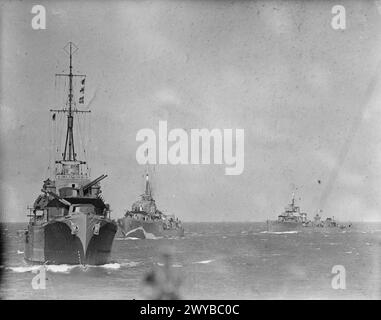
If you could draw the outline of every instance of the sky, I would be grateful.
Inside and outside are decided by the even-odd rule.
[[[102,181],[103,198],[111,205],[113,218],[121,217],[144,190],[144,166],[137,164],[135,153],[140,144],[135,138],[139,129],[150,128],[157,132],[159,121],[167,121],[169,128],[245,129],[245,166],[242,175],[225,175],[225,165],[155,165],[152,169],[154,195],[159,209],[165,213],[174,214],[184,221],[261,221],[277,218],[289,201],[294,190],[298,205],[312,217],[321,208],[323,217],[332,216],[341,221],[381,221],[381,1],[345,1],[346,28],[338,31],[332,28],[332,7],[339,3],[332,1],[160,1],[37,1],[0,1],[1,23],[0,61],[1,65],[0,126],[0,205],[2,221],[26,221],[27,206],[33,204],[46,178],[50,151],[50,108],[62,108],[57,98],[54,76],[57,72],[67,71],[68,59],[62,48],[71,40],[79,49],[74,56],[74,71],[86,74],[86,109],[91,109],[91,143],[88,147],[88,159],[93,179],[104,173],[109,177]],[[32,30],[32,7],[35,3],[46,7],[46,30]]]

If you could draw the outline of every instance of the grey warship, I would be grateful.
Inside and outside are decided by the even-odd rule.
[[[29,223],[25,232],[25,260],[32,263],[57,264],[101,265],[109,262],[113,242],[117,229],[116,223],[110,219],[110,206],[104,202],[101,193],[100,181],[108,176],[104,174],[93,180],[90,179],[90,171],[86,161],[79,160],[75,151],[74,126],[74,118],[80,114],[85,114],[91,111],[79,110],[75,98],[73,84],[73,78],[78,77],[82,86],[80,92],[82,93],[78,104],[83,104],[85,75],[72,74],[72,55],[78,48],[70,41],[65,48],[70,57],[69,74],[56,74],[56,77],[68,77],[68,94],[63,108],[58,110],[52,110],[52,120],[56,122],[56,116],[60,114],[65,122],[66,115],[66,135],[63,152],[54,164],[54,171],[50,177],[44,181],[41,193],[29,210]]]
[[[329,217],[323,220],[319,213],[316,214],[313,221],[309,220],[306,212],[301,212],[300,207],[296,205],[295,200],[295,195],[293,192],[292,196],[291,203],[285,207],[285,211],[278,215],[278,220],[266,220],[267,232],[284,232],[305,230],[322,231],[342,229],[350,228],[352,225],[351,223],[347,224],[342,224],[337,222],[333,217],[331,218]]]
[[[123,218],[117,220],[118,228],[117,237],[121,238],[125,237],[143,239],[149,239],[161,237],[180,237],[184,236],[184,229],[180,220],[173,215],[166,215],[157,209],[155,200],[152,196],[152,192],[148,172],[145,173],[145,192],[141,195],[139,200],[133,203],[131,210],[127,210]]]

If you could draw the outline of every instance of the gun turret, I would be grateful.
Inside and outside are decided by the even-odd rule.
[[[84,193],[88,190],[93,186],[99,182],[107,177],[107,175],[103,174],[102,175],[85,185],[81,188],[81,191]]]
[[[44,193],[45,193],[52,196],[62,203],[63,204],[69,207],[70,207],[71,203],[68,201],[60,197],[60,196],[53,192],[44,190],[45,189],[40,190]]]

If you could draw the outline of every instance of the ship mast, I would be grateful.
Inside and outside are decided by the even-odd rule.
[[[149,178],[149,169],[148,164],[147,162],[145,170],[146,172],[145,177],[146,175],[146,177],[145,194],[150,197],[152,197],[151,188]],[[146,152],[147,158],[148,156],[148,150],[147,148]]]
[[[149,179],[149,175],[147,171],[146,176],[146,183],[145,190],[145,194],[151,197],[151,189]]]
[[[67,131],[65,145],[65,147],[63,155],[63,160],[74,161],[76,160],[76,156],[74,147],[73,130],[73,115],[72,108],[73,92],[72,83],[73,78],[72,67],[72,42],[69,42],[70,51],[69,52],[70,59],[69,72],[68,77],[69,75],[69,107],[68,112]]]
[[[69,73],[65,74],[56,74],[56,76],[62,76],[70,78],[69,79],[68,108],[64,109],[57,110],[51,109],[50,112],[61,113],[67,113],[67,126],[65,144],[64,151],[62,154],[62,161],[56,161],[56,163],[68,162],[75,162],[81,164],[87,163],[83,161],[77,161],[77,154],[75,153],[73,128],[74,118],[74,113],[90,113],[90,110],[78,110],[74,107],[75,105],[73,98],[73,77],[80,77],[84,79],[86,78],[86,75],[78,74],[73,74],[72,58],[74,54],[78,49],[74,43],[70,42],[64,47],[64,51],[69,55]]]
[[[147,197],[152,198],[152,194],[151,187],[149,179],[149,167],[147,162],[145,169],[145,196],[149,196]],[[145,152],[147,157],[148,157],[148,150],[147,148]]]

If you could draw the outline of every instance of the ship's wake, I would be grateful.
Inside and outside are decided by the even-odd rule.
[[[205,260],[194,262],[192,263],[195,264],[208,264],[216,260],[214,259],[210,259],[212,260]]]
[[[63,264],[65,265],[44,265],[46,266],[40,265],[20,266],[10,267],[6,267],[6,270],[9,270],[18,273],[36,272],[40,270],[42,269],[40,268],[45,268],[46,271],[56,273],[68,273],[73,269],[77,267],[81,267],[78,265],[67,265]]]
[[[271,234],[295,234],[299,232],[294,230],[292,231],[288,231],[278,232],[264,231],[260,232],[260,233],[264,234],[262,233]]]
[[[5,267],[5,269],[16,273],[26,273],[31,272],[35,273],[43,268],[48,272],[55,273],[69,273],[73,270],[78,270],[87,271],[93,269],[98,269],[100,268],[110,270],[116,270],[120,269],[124,267],[134,267],[140,264],[138,263],[140,262],[130,261],[121,263],[113,262],[101,265],[70,265],[66,264],[56,265],[37,265],[15,266]]]

